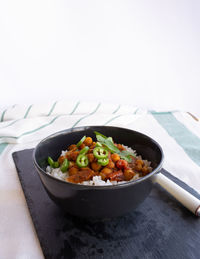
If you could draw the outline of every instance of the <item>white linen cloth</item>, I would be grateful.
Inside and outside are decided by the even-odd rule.
[[[89,102],[58,101],[53,103],[38,104],[26,106],[14,105],[5,109],[0,109],[0,227],[0,258],[8,259],[13,258],[43,258],[42,252],[26,203],[24,196],[12,158],[12,152],[28,148],[34,148],[39,141],[45,137],[58,131],[73,127],[89,125],[108,125],[124,127],[139,131],[155,139],[162,147],[165,155],[164,168],[172,174],[189,185],[200,193],[200,122],[191,117],[188,113],[183,111],[152,112],[130,105],[125,105]]]

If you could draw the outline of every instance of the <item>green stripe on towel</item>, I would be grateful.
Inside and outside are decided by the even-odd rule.
[[[77,121],[72,127],[73,129],[76,125],[77,126],[78,123],[82,120],[94,114],[95,112],[96,114],[96,112],[99,108],[101,104],[102,103],[99,103],[93,112],[90,113],[84,116]]]
[[[139,109],[138,107],[133,113],[133,114],[137,114],[137,113]]]
[[[71,113],[69,114],[71,115],[75,112],[80,103],[80,101],[78,101],[75,106]]]
[[[13,121],[9,124],[5,126],[1,127],[0,128],[1,129],[6,128],[14,124],[20,120],[20,119]]]
[[[106,125],[110,123],[112,121],[118,118],[119,117],[124,116],[122,115],[118,115],[114,117],[113,117],[107,121],[104,125]]]
[[[115,114],[118,110],[119,112],[119,110],[121,106],[120,104],[115,111],[112,113]]]
[[[47,116],[50,116],[52,113],[57,103],[57,100],[52,106]]]
[[[0,155],[2,153],[8,144],[7,143],[4,143],[0,144]]]
[[[7,109],[3,111],[1,118],[1,122],[3,122],[5,114],[7,110]]]
[[[23,136],[28,135],[32,133],[34,133],[41,129],[46,127],[50,125],[60,117],[64,115],[59,115],[55,117],[54,117],[50,122],[43,125],[33,130],[23,133],[20,135],[16,137],[12,136],[0,136],[1,139],[4,138],[18,139]]]
[[[33,105],[30,105],[27,110],[24,116],[24,118],[28,118],[27,117]]]
[[[177,143],[182,147],[187,154],[194,162],[200,166],[200,138],[199,138],[194,134],[180,122],[176,119],[172,112],[164,112],[160,113],[152,112],[151,113],[153,116],[163,128],[167,131],[170,136],[174,138]]]

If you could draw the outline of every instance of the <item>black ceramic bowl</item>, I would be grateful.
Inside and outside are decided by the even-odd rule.
[[[149,137],[145,135],[135,131],[123,128],[106,126],[88,126],[84,127],[81,127],[69,129],[56,133],[42,140],[36,147],[33,154],[33,161],[45,189],[52,200],[68,213],[81,217],[90,218],[107,218],[120,216],[136,208],[149,194],[152,188],[152,176],[161,170],[163,159],[163,152],[159,144]],[[62,150],[66,150],[69,145],[72,144],[77,143],[84,135],[93,137],[95,139],[94,131],[97,131],[107,136],[111,136],[116,143],[120,143],[130,147],[136,150],[138,154],[142,155],[143,159],[151,160],[151,166],[153,167],[153,171],[144,177],[137,180],[113,186],[88,186],[70,183],[57,179],[45,173],[45,169],[47,165],[47,157],[50,156],[55,160],[59,157]]]

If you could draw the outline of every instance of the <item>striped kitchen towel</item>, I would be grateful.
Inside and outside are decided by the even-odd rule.
[[[6,109],[0,110],[0,160],[2,160],[1,166],[3,166],[2,171],[6,171],[7,165],[6,161],[12,164],[13,174],[15,174],[14,165],[10,158],[12,152],[29,147],[33,147],[43,138],[51,134],[64,129],[87,125],[110,125],[124,127],[139,131],[150,136],[160,143],[164,151],[165,157],[164,168],[171,172],[175,176],[185,182],[198,191],[200,191],[200,122],[196,120],[186,112],[180,111],[157,112],[145,110],[132,105],[123,105],[112,103],[91,102],[55,101],[57,102],[23,106],[21,105],[14,105]],[[2,173],[0,177],[4,177]]]

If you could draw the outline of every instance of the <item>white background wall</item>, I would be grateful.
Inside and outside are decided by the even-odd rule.
[[[200,25],[200,0],[71,0],[36,0],[32,1],[22,0],[0,0],[0,106],[18,103],[30,103],[61,99],[92,99],[124,103],[126,102],[153,109],[181,109],[190,111],[200,115]]]

